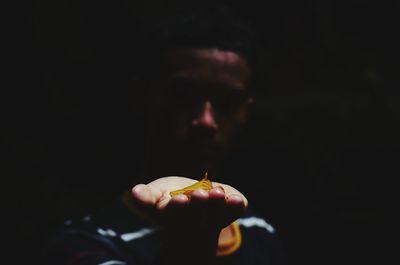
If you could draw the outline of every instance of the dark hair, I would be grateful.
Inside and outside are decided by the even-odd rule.
[[[140,42],[138,52],[134,59],[139,65],[138,72],[145,75],[157,73],[156,69],[161,66],[166,50],[178,48],[215,48],[237,52],[245,59],[253,70],[257,64],[257,56],[258,49],[255,34],[248,24],[241,18],[230,8],[220,3],[207,1],[196,2],[186,1],[175,1],[171,6],[165,6],[161,13],[155,14],[142,23],[145,25],[140,32],[141,37],[138,38]]]

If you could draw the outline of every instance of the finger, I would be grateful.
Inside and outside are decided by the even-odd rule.
[[[208,192],[202,189],[197,189],[193,191],[191,195],[191,199],[193,203],[200,203],[205,202],[209,199],[209,195]]]
[[[213,182],[213,187],[222,186],[225,192],[225,194],[227,198],[233,195],[236,195],[241,197],[244,203],[244,205],[247,209],[248,203],[248,201],[246,197],[240,192],[236,189],[229,185],[219,183],[215,182]]]
[[[214,220],[214,227],[220,228],[220,229],[224,226],[225,222],[226,210],[227,212],[226,205],[226,199],[224,190],[219,187],[218,187],[211,189],[209,192],[209,214]]]
[[[134,200],[140,204],[142,204],[148,206],[154,206],[160,197],[161,197],[161,193],[153,191],[148,185],[142,184],[137,184],[132,190],[132,196]]]
[[[228,207],[237,208],[245,208],[246,206],[244,199],[242,196],[235,194],[228,196],[226,202]]]
[[[169,202],[169,207],[181,207],[185,206],[189,203],[189,199],[188,196],[184,195],[185,194],[182,194],[175,196],[170,199]]]
[[[143,184],[139,184],[132,188],[131,195],[132,200],[131,201],[133,207],[137,210],[138,210],[141,215],[147,217],[151,220],[157,219],[156,203],[161,193],[154,192],[148,185]]]
[[[211,189],[208,194],[209,196],[210,201],[225,201],[225,192],[220,187],[216,187],[216,188]]]
[[[208,192],[202,189],[196,189],[191,193],[190,198],[190,213],[193,217],[197,216],[198,218],[200,215],[204,215],[205,211],[206,208],[208,204],[209,196]]]
[[[241,216],[242,216],[245,211],[247,207],[244,200],[242,196],[237,195],[233,194],[235,195],[228,196],[227,201],[226,215],[225,218],[226,224],[228,224],[234,221]]]
[[[190,201],[188,197],[182,193],[171,198],[167,198],[161,201],[160,202],[157,207],[159,212],[163,212],[161,221],[165,223],[168,227],[173,228],[178,228],[182,226],[186,222],[185,217],[187,214],[187,207]]]
[[[217,187],[212,189],[209,192],[209,204],[210,214],[217,216],[217,217],[222,216],[225,214],[226,203],[226,197],[225,193],[221,188]]]
[[[208,222],[208,214],[207,214],[209,203],[209,196],[208,192],[203,189],[197,189],[192,192],[190,200],[190,206],[186,212],[187,214],[186,219],[188,220],[188,224],[194,224],[198,228],[196,229],[202,230],[207,226]]]
[[[163,210],[167,210],[169,211],[179,209],[184,207],[189,203],[190,199],[186,195],[182,194],[177,195],[173,197],[170,197],[167,193],[166,195],[162,197],[162,198],[157,204],[157,209],[163,211]]]

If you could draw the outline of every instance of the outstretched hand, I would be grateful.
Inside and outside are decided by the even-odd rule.
[[[139,209],[161,225],[163,233],[164,244],[162,258],[164,264],[169,264],[184,265],[189,260],[192,265],[203,264],[212,264],[216,256],[216,251],[220,234],[223,228],[227,226],[242,215],[248,204],[247,200],[243,194],[229,185],[213,182],[211,183],[213,188],[208,191],[201,189],[196,189],[189,195],[181,194],[171,197],[170,192],[182,189],[197,182],[196,180],[183,177],[171,176],[158,179],[148,184],[140,184],[135,186],[132,190],[132,194],[133,200]]]
[[[189,186],[198,181],[183,177],[171,176],[158,179],[148,184],[138,184],[132,189],[132,193],[135,204],[144,212],[165,225],[174,226],[178,226],[182,229],[186,226],[193,228],[199,229],[203,227],[211,229],[221,229],[231,223],[241,215],[247,207],[248,203],[244,195],[237,190],[229,185],[213,182],[213,188],[208,191],[201,189],[197,189],[189,196],[182,194],[171,197],[170,192]]]

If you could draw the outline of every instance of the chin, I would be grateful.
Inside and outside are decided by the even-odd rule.
[[[192,154],[193,158],[199,160],[197,161],[202,161],[206,162],[210,164],[214,164],[219,161],[223,157],[224,151],[222,150],[224,149],[219,146],[215,146],[199,145],[200,146],[195,146],[192,148],[190,153]]]

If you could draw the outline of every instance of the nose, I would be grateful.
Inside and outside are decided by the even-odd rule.
[[[196,126],[200,126],[206,128],[214,130],[218,129],[218,125],[215,119],[215,113],[212,104],[208,99],[207,101],[205,101],[201,107],[200,113],[192,121],[192,125]]]

